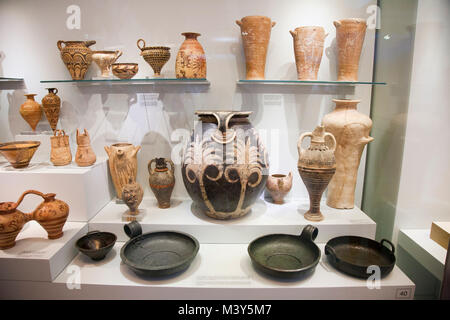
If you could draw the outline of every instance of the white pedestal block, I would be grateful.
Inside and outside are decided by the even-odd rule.
[[[15,136],[15,141],[40,141],[41,143],[33,156],[32,161],[34,163],[46,163],[50,162],[51,144],[50,138],[53,134],[52,130],[39,133],[32,133],[34,132],[26,133],[24,132]],[[45,117],[45,115],[42,116]]]
[[[339,210],[328,207],[324,202],[321,206],[321,210],[325,217],[324,221],[314,223],[305,219],[303,215],[309,208],[309,201],[298,202],[294,201],[279,205],[261,200],[257,201],[249,214],[241,218],[232,220],[218,220],[210,218],[192,206],[192,201],[172,199],[171,208],[165,209],[158,208],[156,200],[152,198],[145,198],[139,208],[145,208],[147,212],[141,223],[144,233],[153,231],[172,230],[189,233],[198,239],[202,243],[248,243],[260,236],[271,233],[277,233],[300,234],[304,226],[311,224],[319,227],[319,233],[316,242],[325,242],[334,237],[344,235],[352,235],[375,238],[376,224],[358,208],[350,210]],[[127,209],[126,205],[111,201],[89,223],[90,230],[97,230],[115,233],[118,237],[118,241],[124,241],[129,240],[122,229],[125,223],[121,217]]]
[[[74,222],[66,222],[63,229],[64,234],[60,239],[48,240],[46,231],[35,220],[27,223],[16,239],[16,245],[12,248],[4,250],[0,250],[0,279],[6,280],[51,281],[55,279],[58,275],[72,260],[77,255],[78,251],[75,247],[75,242],[86,233],[88,228],[86,223]]]
[[[0,202],[7,201],[17,201],[21,194],[28,189],[32,189],[40,191],[44,193],[56,193],[56,198],[66,202],[70,208],[68,221],[76,221],[85,222],[92,218],[95,214],[111,200],[113,196],[112,184],[109,179],[106,159],[99,159],[93,166],[87,167],[78,167],[75,163],[65,166],[57,167],[47,163],[31,163],[29,167],[21,169],[15,169],[6,162],[0,163]],[[42,202],[42,198],[30,195],[26,197],[18,209],[24,212],[30,212],[35,209],[40,202]]]
[[[115,248],[100,263],[94,263],[87,257],[78,255],[58,277],[51,283],[0,281],[0,299],[7,299],[161,299],[184,299],[188,300],[223,299],[362,299],[413,299],[415,286],[396,266],[391,273],[380,281],[380,288],[368,288],[366,280],[354,278],[341,273],[328,264],[327,260],[323,255],[313,274],[300,280],[281,280],[269,277],[256,271],[253,267],[247,252],[247,244],[201,244],[199,253],[189,268],[184,273],[162,278],[148,278],[137,275],[121,262],[120,249],[124,243],[116,243]],[[79,279],[82,283],[74,283],[73,270],[79,270]],[[322,252],[324,245],[318,245]]]

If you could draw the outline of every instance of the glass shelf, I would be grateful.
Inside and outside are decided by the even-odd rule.
[[[120,79],[114,78],[112,79],[97,79],[75,80],[41,80],[40,83],[67,83],[78,84],[95,85],[106,84],[104,85],[115,84],[130,85],[137,84],[141,85],[145,84],[156,85],[168,85],[172,84],[177,85],[210,85],[210,82],[206,79],[192,79],[170,78],[148,78],[134,79],[136,78],[128,79]]]
[[[358,81],[354,82],[350,81],[329,81],[313,80],[309,81],[291,80],[238,80],[237,83],[240,84],[265,84],[288,85],[339,85],[343,86],[362,85],[387,85],[387,82],[372,82]]]
[[[21,78],[14,78],[4,77],[0,77],[0,82],[21,82],[25,79]]]

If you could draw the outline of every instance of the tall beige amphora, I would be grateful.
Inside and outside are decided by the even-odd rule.
[[[335,21],[334,22],[336,29],[336,38],[338,54],[338,81],[358,81],[358,75],[359,63],[367,26],[365,19],[351,18]]]
[[[270,20],[270,18],[263,16],[247,16],[235,22],[240,26],[246,61],[246,80],[261,80],[265,79],[265,71],[266,59],[271,32],[272,27],[277,23]]]
[[[141,147],[139,146],[135,146],[129,143],[117,143],[110,146],[104,146],[105,150],[109,158],[108,162],[111,175],[116,192],[117,198],[122,200],[122,193],[123,189],[126,184],[130,183],[130,177],[132,182],[136,181],[137,171],[137,153]]]
[[[340,100],[334,99],[336,106],[335,110],[324,116],[322,122],[326,131],[333,134],[337,142],[337,146],[335,151],[336,165],[336,171],[328,187],[327,200],[327,205],[334,208],[343,209],[350,209],[354,207],[354,199],[357,176],[360,161],[365,145],[374,140],[369,135],[372,125],[372,120],[367,116],[355,110],[360,100]]]
[[[323,53],[324,43],[326,36],[324,28],[316,26],[297,27],[294,31],[290,31],[293,38],[294,51],[297,71],[298,80],[317,80],[319,68],[321,63]]]

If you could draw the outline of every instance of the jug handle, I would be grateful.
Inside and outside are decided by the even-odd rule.
[[[115,51],[116,56],[115,60],[117,60],[121,55],[122,57],[123,52],[120,50],[116,50],[116,53]]]
[[[65,43],[63,40],[59,40],[58,42],[57,40],[57,46],[60,51],[63,49],[62,45],[60,44]]]
[[[151,172],[149,173],[153,175],[155,172],[156,171],[152,168],[152,164],[157,161],[156,160],[156,159],[157,158],[153,159],[148,163],[148,171]]]
[[[96,42],[95,40],[88,40],[90,41],[85,41],[84,43],[86,47],[88,47],[97,43]]]
[[[335,138],[334,135],[328,132],[325,132],[324,137],[325,137],[329,136],[333,142],[332,148],[329,149],[334,152],[336,148],[336,145],[337,143]]]
[[[289,31],[293,38],[295,38],[296,34],[294,31],[291,30]]]
[[[297,146],[298,152],[299,156],[304,149],[301,146],[304,139],[304,138],[308,137],[312,137],[312,132],[306,132],[302,134],[301,135],[299,138]]]
[[[16,208],[18,207],[25,197],[26,195],[30,194],[34,194],[40,196],[46,201],[53,199],[57,195],[53,193],[42,194],[44,193],[34,190],[28,190],[24,192],[16,203]]]
[[[339,21],[333,21],[334,26],[337,28],[341,26],[341,22]]]
[[[139,39],[138,41],[137,39],[137,47],[142,51],[144,47],[146,47],[145,41],[143,39]],[[139,46],[139,45],[142,41],[143,45],[144,46]]]
[[[242,23],[241,20],[236,20],[236,24],[241,27],[242,27]]]
[[[174,164],[172,160],[170,159],[165,159],[166,165],[169,164],[170,164],[170,168],[171,166],[170,170],[173,175],[174,173]]]

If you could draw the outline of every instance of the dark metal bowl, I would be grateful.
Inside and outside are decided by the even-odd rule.
[[[76,245],[77,249],[81,252],[89,257],[94,260],[100,260],[104,259],[106,255],[113,247],[117,239],[116,235],[112,233],[106,232],[95,231],[91,231],[81,238],[77,240]]]
[[[199,247],[198,241],[192,236],[185,233],[170,231],[164,231],[142,234],[142,230],[140,225],[136,220],[124,226],[125,233],[131,238],[121,249],[121,257],[123,262],[135,272],[141,274],[148,276],[166,276],[183,271],[188,268],[198,253]]]
[[[385,276],[391,272],[395,264],[396,259],[394,254],[395,250],[394,246],[390,241],[383,239],[379,242],[367,238],[355,236],[342,236],[331,239],[325,246],[325,253],[330,263],[337,269],[347,274],[360,278],[367,278],[374,272],[367,268],[371,266],[376,266],[380,268],[380,277]],[[383,245],[386,241],[392,249],[389,249]]]
[[[313,241],[317,237],[318,229],[311,225],[307,225],[303,230],[300,236],[284,234],[271,234],[258,238],[250,243],[248,247],[248,252],[255,268],[263,272],[272,276],[284,278],[297,278],[313,272],[321,257],[321,251]]]

